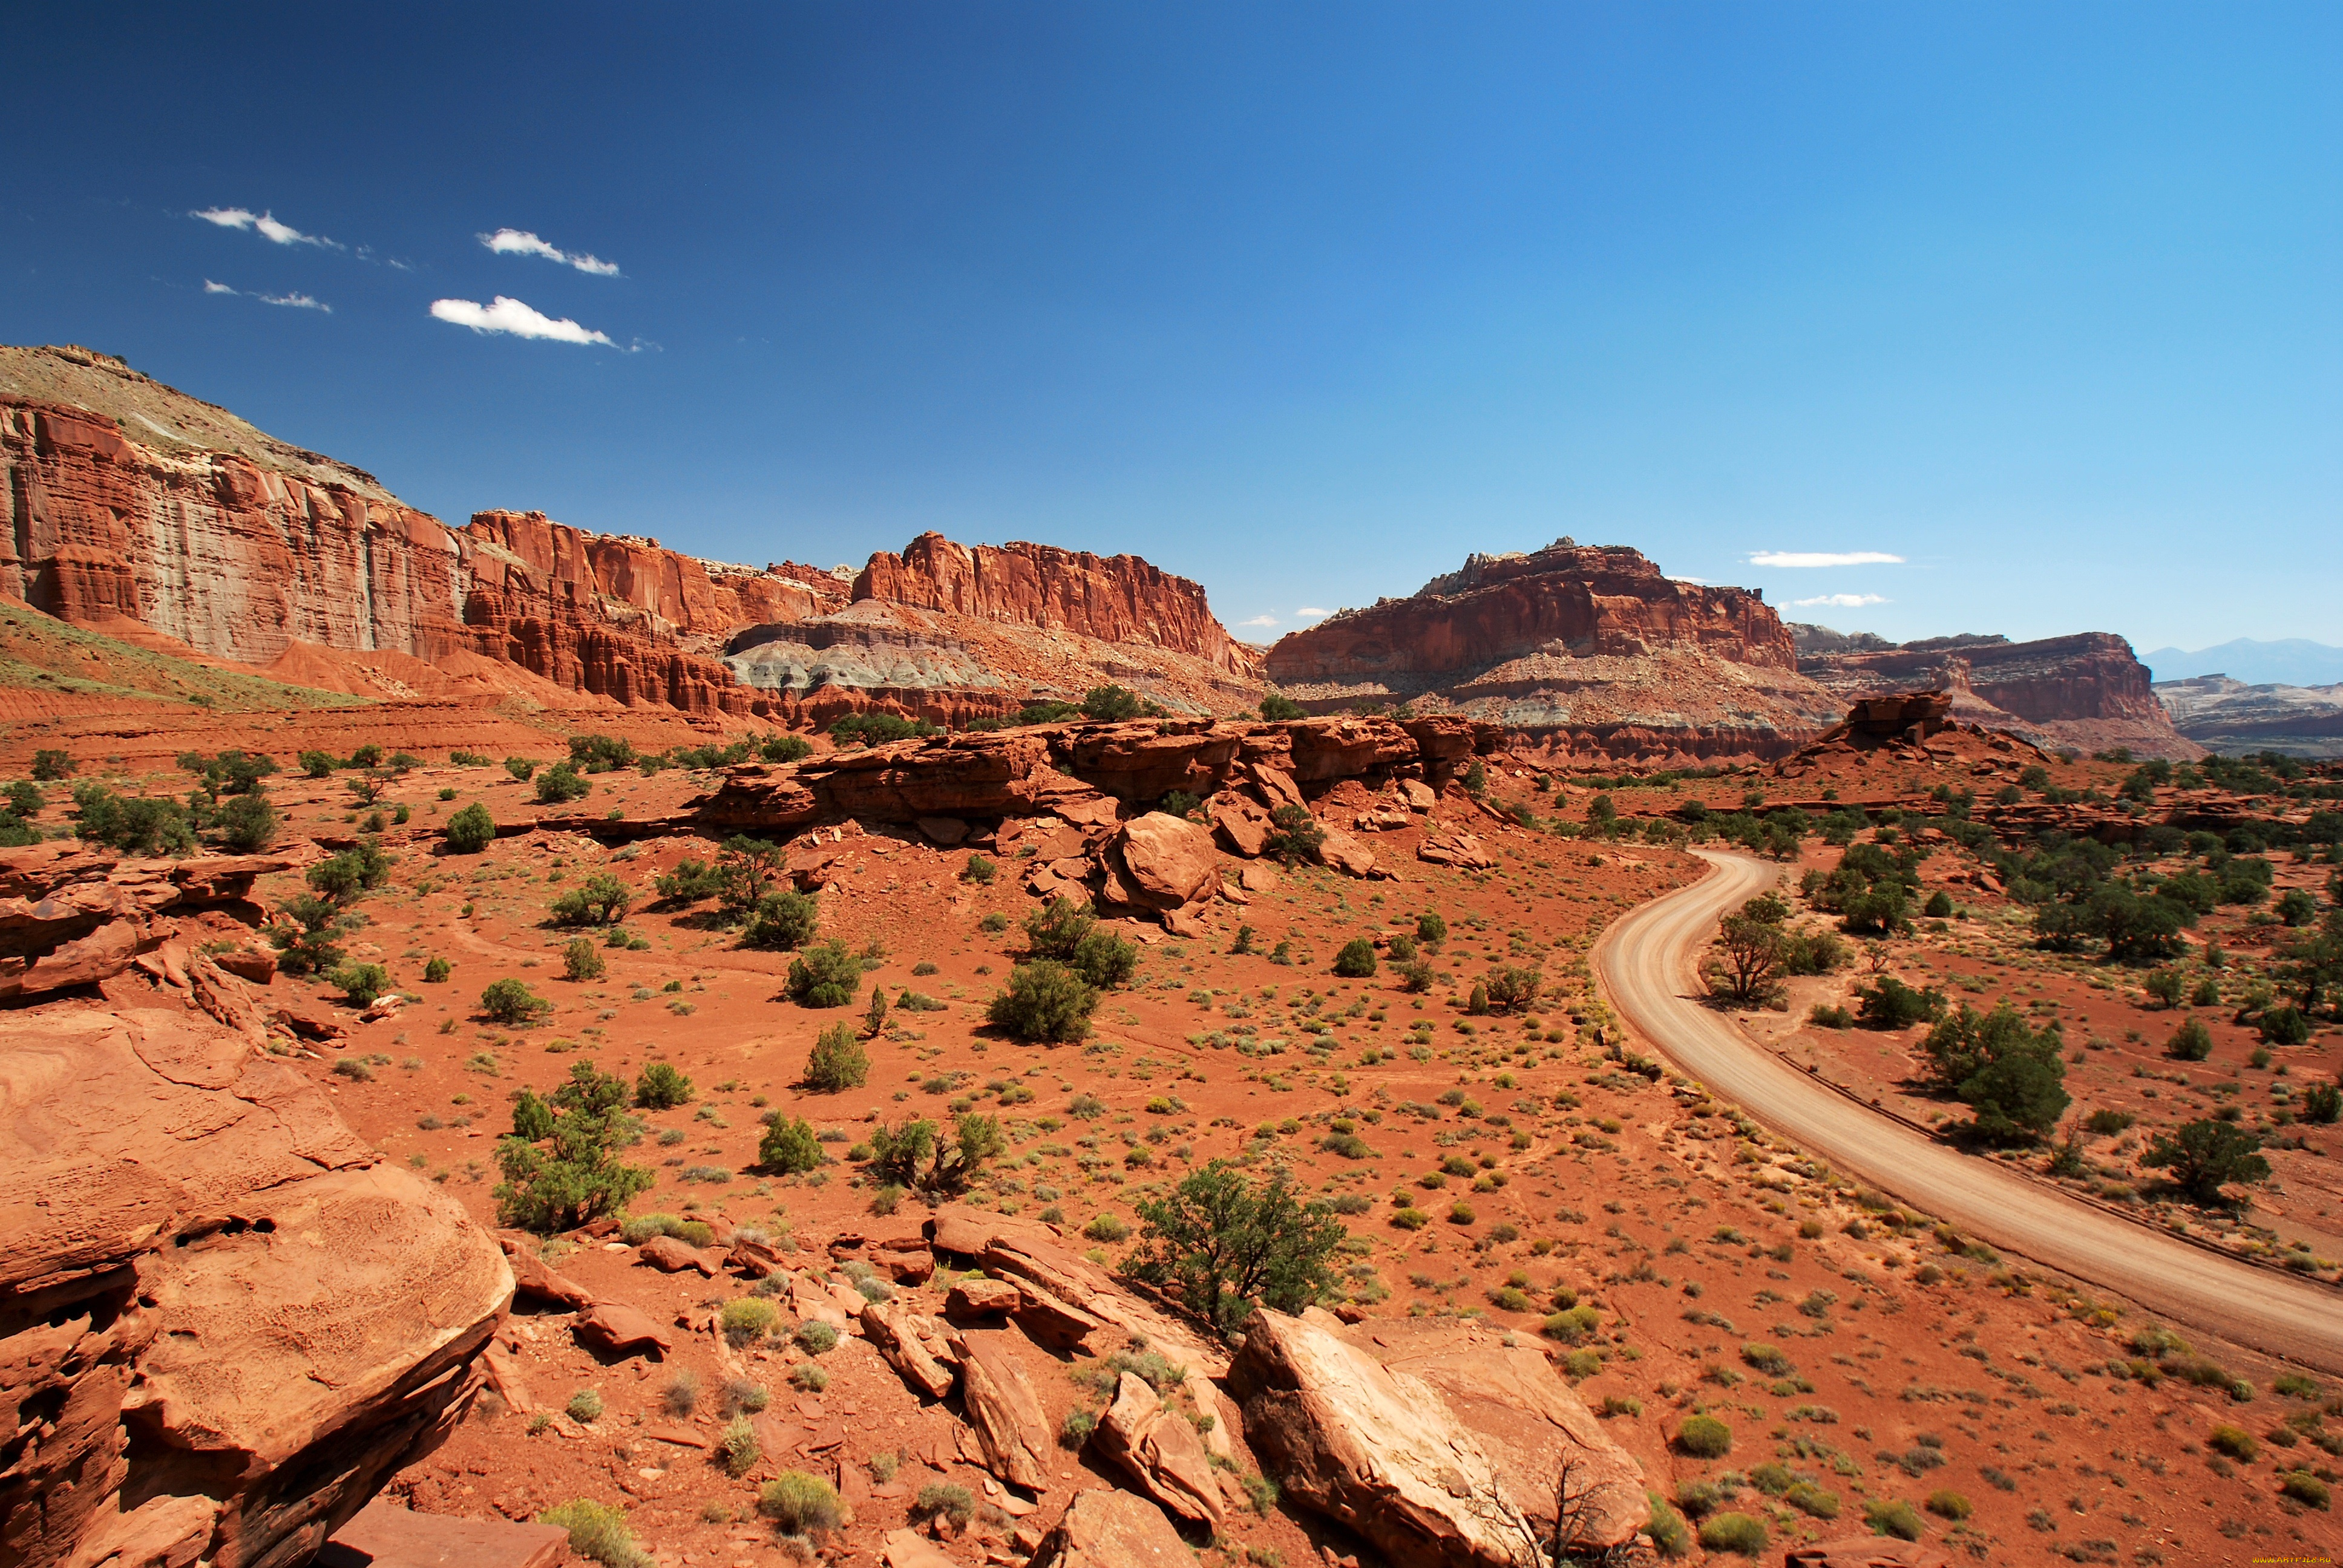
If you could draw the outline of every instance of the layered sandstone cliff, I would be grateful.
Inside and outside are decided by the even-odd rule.
[[[1530,555],[1477,556],[1407,598],[1345,612],[1283,638],[1268,652],[1267,674],[1287,695],[1322,710],[1364,702],[1409,702],[1417,709],[1453,709],[1504,725],[1554,748],[1621,757],[1782,756],[1836,720],[1843,708],[1800,674],[1789,631],[1756,592],[1673,581],[1639,552],[1624,547],[1582,548],[1566,539]]]
[[[1868,634],[1847,635],[1801,624],[1790,628],[1800,648],[1799,669],[1838,697],[1855,698],[1936,687],[1950,692],[1956,720],[2011,731],[2041,747],[2096,750],[2123,746],[2142,756],[2194,758],[2203,749],[2180,733],[2152,689],[2149,672],[2123,637],[2090,632],[2016,644],[2000,636],[1970,635],[1895,644]]]
[[[2219,674],[2156,684],[2153,690],[2177,729],[2186,739],[2218,752],[2234,754],[2269,750],[2307,758],[2343,758],[2343,682],[2318,688],[2272,683],[2249,685]]]
[[[1107,681],[1134,686],[1177,711],[1226,711],[1257,697],[1258,655],[1212,618],[1201,587],[1129,556],[1107,558],[1027,544],[968,548],[930,533],[902,552],[875,555],[859,578],[787,562],[759,569],[692,558],[647,538],[590,534],[533,512],[482,511],[458,529],[401,503],[367,473],[272,438],[232,415],[85,349],[0,347],[0,591],[75,625],[136,623],[207,658],[292,673],[331,668],[317,652],[418,658],[482,686],[480,658],[536,678],[508,683],[511,695],[800,722],[878,706],[950,723],[1013,712],[1037,697],[1073,697]],[[373,692],[381,680],[335,685]]]

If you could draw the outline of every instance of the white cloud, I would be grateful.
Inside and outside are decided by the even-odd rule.
[[[1879,551],[1811,552],[1758,551],[1749,558],[1750,564],[1761,567],[1795,568],[1826,568],[1878,564],[1904,564],[1906,558]]]
[[[305,244],[337,248],[341,248],[330,239],[307,235],[274,218],[272,214],[265,211],[257,215],[241,206],[196,210],[190,216],[225,227],[254,230],[273,242],[281,245]]]
[[[1667,580],[1680,582],[1696,586],[1709,586],[1711,579],[1700,577],[1667,574]]]
[[[1295,613],[1298,617],[1313,618],[1325,617],[1332,612],[1323,608],[1303,607],[1297,609]]]
[[[273,306],[316,310],[327,314],[332,314],[332,307],[305,294],[293,292],[278,295],[239,290],[206,278],[205,285],[205,293],[248,297]]]
[[[604,333],[584,327],[569,318],[550,318],[518,300],[499,295],[486,307],[471,300],[436,299],[429,307],[431,317],[484,333],[506,333],[523,337],[549,339],[584,345],[617,346]]]
[[[1279,624],[1277,618],[1266,614],[1236,623],[1243,627],[1271,628]]]
[[[477,236],[485,246],[496,254],[532,256],[554,261],[589,274],[609,276],[618,276],[620,270],[617,263],[604,261],[585,253],[567,253],[543,240],[534,233],[508,227]]]
[[[1841,593],[1798,599],[1792,602],[1798,608],[1826,607],[1847,608],[1859,608],[1890,602],[1881,596],[1874,594]]]

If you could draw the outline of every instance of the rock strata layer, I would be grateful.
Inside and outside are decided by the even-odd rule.
[[[12,1013],[0,1050],[0,1163],[26,1214],[46,1217],[0,1235],[0,1541],[12,1562],[214,1563],[223,1568],[288,1568],[305,1562],[399,1469],[429,1452],[465,1410],[479,1382],[474,1364],[506,1311],[514,1281],[495,1240],[445,1193],[376,1160],[306,1079],[186,1006],[126,1007],[110,1015],[59,1005]]]

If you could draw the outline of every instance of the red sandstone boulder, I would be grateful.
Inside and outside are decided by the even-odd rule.
[[[416,1513],[377,1498],[335,1534],[315,1559],[318,1568],[558,1568],[568,1555],[568,1532],[561,1527],[498,1519],[471,1519]]]
[[[1253,801],[1232,792],[1215,796],[1209,809],[1215,835],[1229,850],[1246,859],[1257,858],[1263,852],[1273,829],[1268,811]]]
[[[0,1502],[0,1539],[26,1562],[304,1562],[396,1472],[435,1448],[481,1384],[477,1363],[514,1289],[498,1245],[447,1194],[375,1159],[309,1081],[191,1010],[176,1006],[104,1013],[66,1008],[14,1012],[0,1047],[0,1162],[24,1211],[57,1217],[0,1232],[0,1359],[11,1401],[50,1411],[37,1445],[21,1449]]]
[[[1121,1373],[1116,1398],[1101,1418],[1092,1438],[1103,1454],[1121,1467],[1146,1494],[1167,1509],[1218,1533],[1226,1523],[1226,1506],[1203,1444],[1186,1417],[1168,1408],[1151,1386],[1131,1372]]]
[[[1161,1511],[1147,1500],[1117,1491],[1091,1490],[1079,1493],[1028,1564],[1030,1568],[1193,1568],[1195,1558]]]
[[[1124,901],[1156,910],[1173,909],[1213,893],[1219,883],[1218,863],[1209,830],[1177,817],[1156,811],[1126,822],[1107,846],[1104,860],[1110,873],[1134,892]]]
[[[1000,1480],[1031,1492],[1044,1490],[1054,1442],[1041,1404],[1013,1350],[1014,1331],[966,1332],[955,1330],[947,1336],[947,1343],[960,1364],[961,1395],[969,1426],[982,1453],[984,1465]]]

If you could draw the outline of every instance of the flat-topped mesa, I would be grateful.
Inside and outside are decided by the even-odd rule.
[[[1577,657],[1636,657],[1669,648],[1697,651],[1759,668],[1794,672],[1797,652],[1786,628],[1756,591],[1677,582],[1631,547],[1579,547],[1566,538],[1535,553],[1471,557],[1461,570],[1435,578],[1413,596],[1343,612],[1280,640],[1268,653],[1267,672],[1281,686],[1343,681],[1363,676],[1433,678],[1473,672],[1541,651]]]
[[[876,552],[854,581],[854,601],[875,599],[977,619],[1074,633],[1104,642],[1140,644],[1203,658],[1233,676],[1258,677],[1258,652],[1231,638],[1211,612],[1203,587],[1129,554],[1110,557],[1025,542],[968,548],[930,530],[913,539],[901,554]]]

